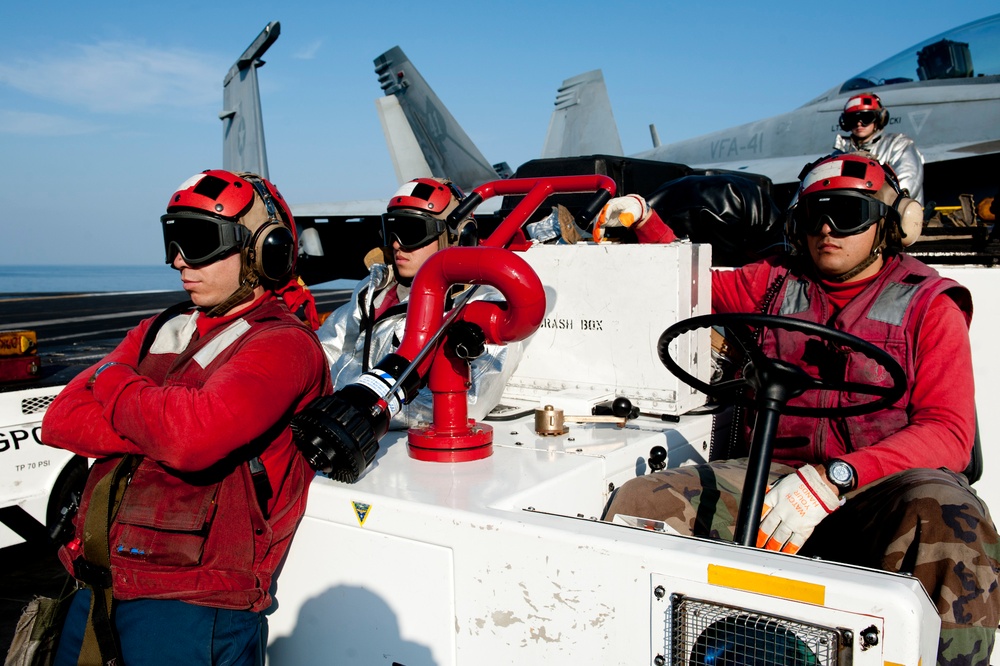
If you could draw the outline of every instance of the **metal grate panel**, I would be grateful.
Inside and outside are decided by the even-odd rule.
[[[836,666],[841,634],[837,630],[803,623],[746,609],[727,606],[677,595],[672,599],[670,613],[669,642],[672,646],[670,663],[675,666],[702,666]]]
[[[21,402],[21,410],[24,415],[34,414],[45,411],[50,404],[54,401],[56,395],[46,395],[44,396],[39,396],[23,399]]]

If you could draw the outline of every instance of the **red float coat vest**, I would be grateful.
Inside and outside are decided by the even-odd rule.
[[[287,419],[244,448],[248,455],[223,461],[197,474],[179,474],[146,457],[141,457],[110,528],[109,541],[114,595],[116,599],[178,599],[200,605],[233,609],[260,611],[271,605],[269,590],[273,574],[284,555],[305,508],[307,488],[314,475],[303,456],[294,454],[287,469],[266,469],[277,491],[269,517],[265,517],[252,479],[248,459],[258,455],[266,460],[270,447],[294,447]],[[182,353],[149,353],[140,361],[138,372],[163,386],[199,387],[258,333],[286,327],[304,328],[281,303],[273,299],[244,314],[234,325],[223,325],[189,344]],[[81,503],[77,524],[82,526],[96,482],[115,469],[120,457],[99,460],[94,464]],[[300,411],[313,396],[302,396],[287,414]],[[321,391],[330,392],[327,378]],[[63,548],[62,557],[66,564],[69,556]]]
[[[793,268],[773,264],[768,282],[772,287],[780,280],[780,288],[765,307],[767,313],[828,325],[854,335],[887,351],[900,364],[907,376],[907,386],[913,386],[914,376],[915,328],[937,296],[946,292],[971,318],[971,297],[963,286],[938,274],[934,269],[907,255],[889,258],[888,265],[874,281],[836,314],[825,292],[815,280]],[[774,461],[796,465],[821,462],[874,444],[906,426],[910,394],[909,389],[894,405],[871,414],[844,418],[816,418],[784,415],[780,418],[774,455]],[[765,355],[803,364],[811,375],[819,377],[821,369],[850,381],[883,386],[891,385],[891,379],[881,366],[859,353],[823,345],[803,334],[780,330],[767,330],[762,345]],[[839,407],[871,402],[873,396],[845,393],[809,391],[789,401],[789,405],[816,407]]]

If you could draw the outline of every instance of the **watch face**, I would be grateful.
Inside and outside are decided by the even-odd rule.
[[[828,475],[831,480],[839,486],[850,484],[853,478],[853,471],[849,465],[842,461],[834,461],[828,468]]]

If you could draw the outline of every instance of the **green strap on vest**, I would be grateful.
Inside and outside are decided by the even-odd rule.
[[[109,531],[110,523],[120,504],[130,476],[138,465],[139,457],[128,455],[123,457],[116,467],[95,485],[84,524],[83,553],[74,563],[76,577],[87,585],[92,591],[89,617],[78,662],[80,666],[123,666],[116,633],[111,620],[112,598],[112,581],[110,565]]]

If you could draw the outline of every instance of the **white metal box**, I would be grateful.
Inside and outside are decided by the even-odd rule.
[[[558,409],[577,410],[580,406],[623,396],[645,413],[678,415],[704,404],[705,398],[672,375],[659,360],[656,347],[660,334],[676,321],[711,312],[710,295],[711,250],[709,245],[677,243],[666,245],[605,244],[537,245],[522,254],[539,276],[546,290],[546,312],[541,327],[524,342],[524,354],[504,392],[504,404],[552,405]],[[703,381],[709,381],[711,367],[709,330],[705,329],[680,337],[672,343],[674,356],[680,366]]]

